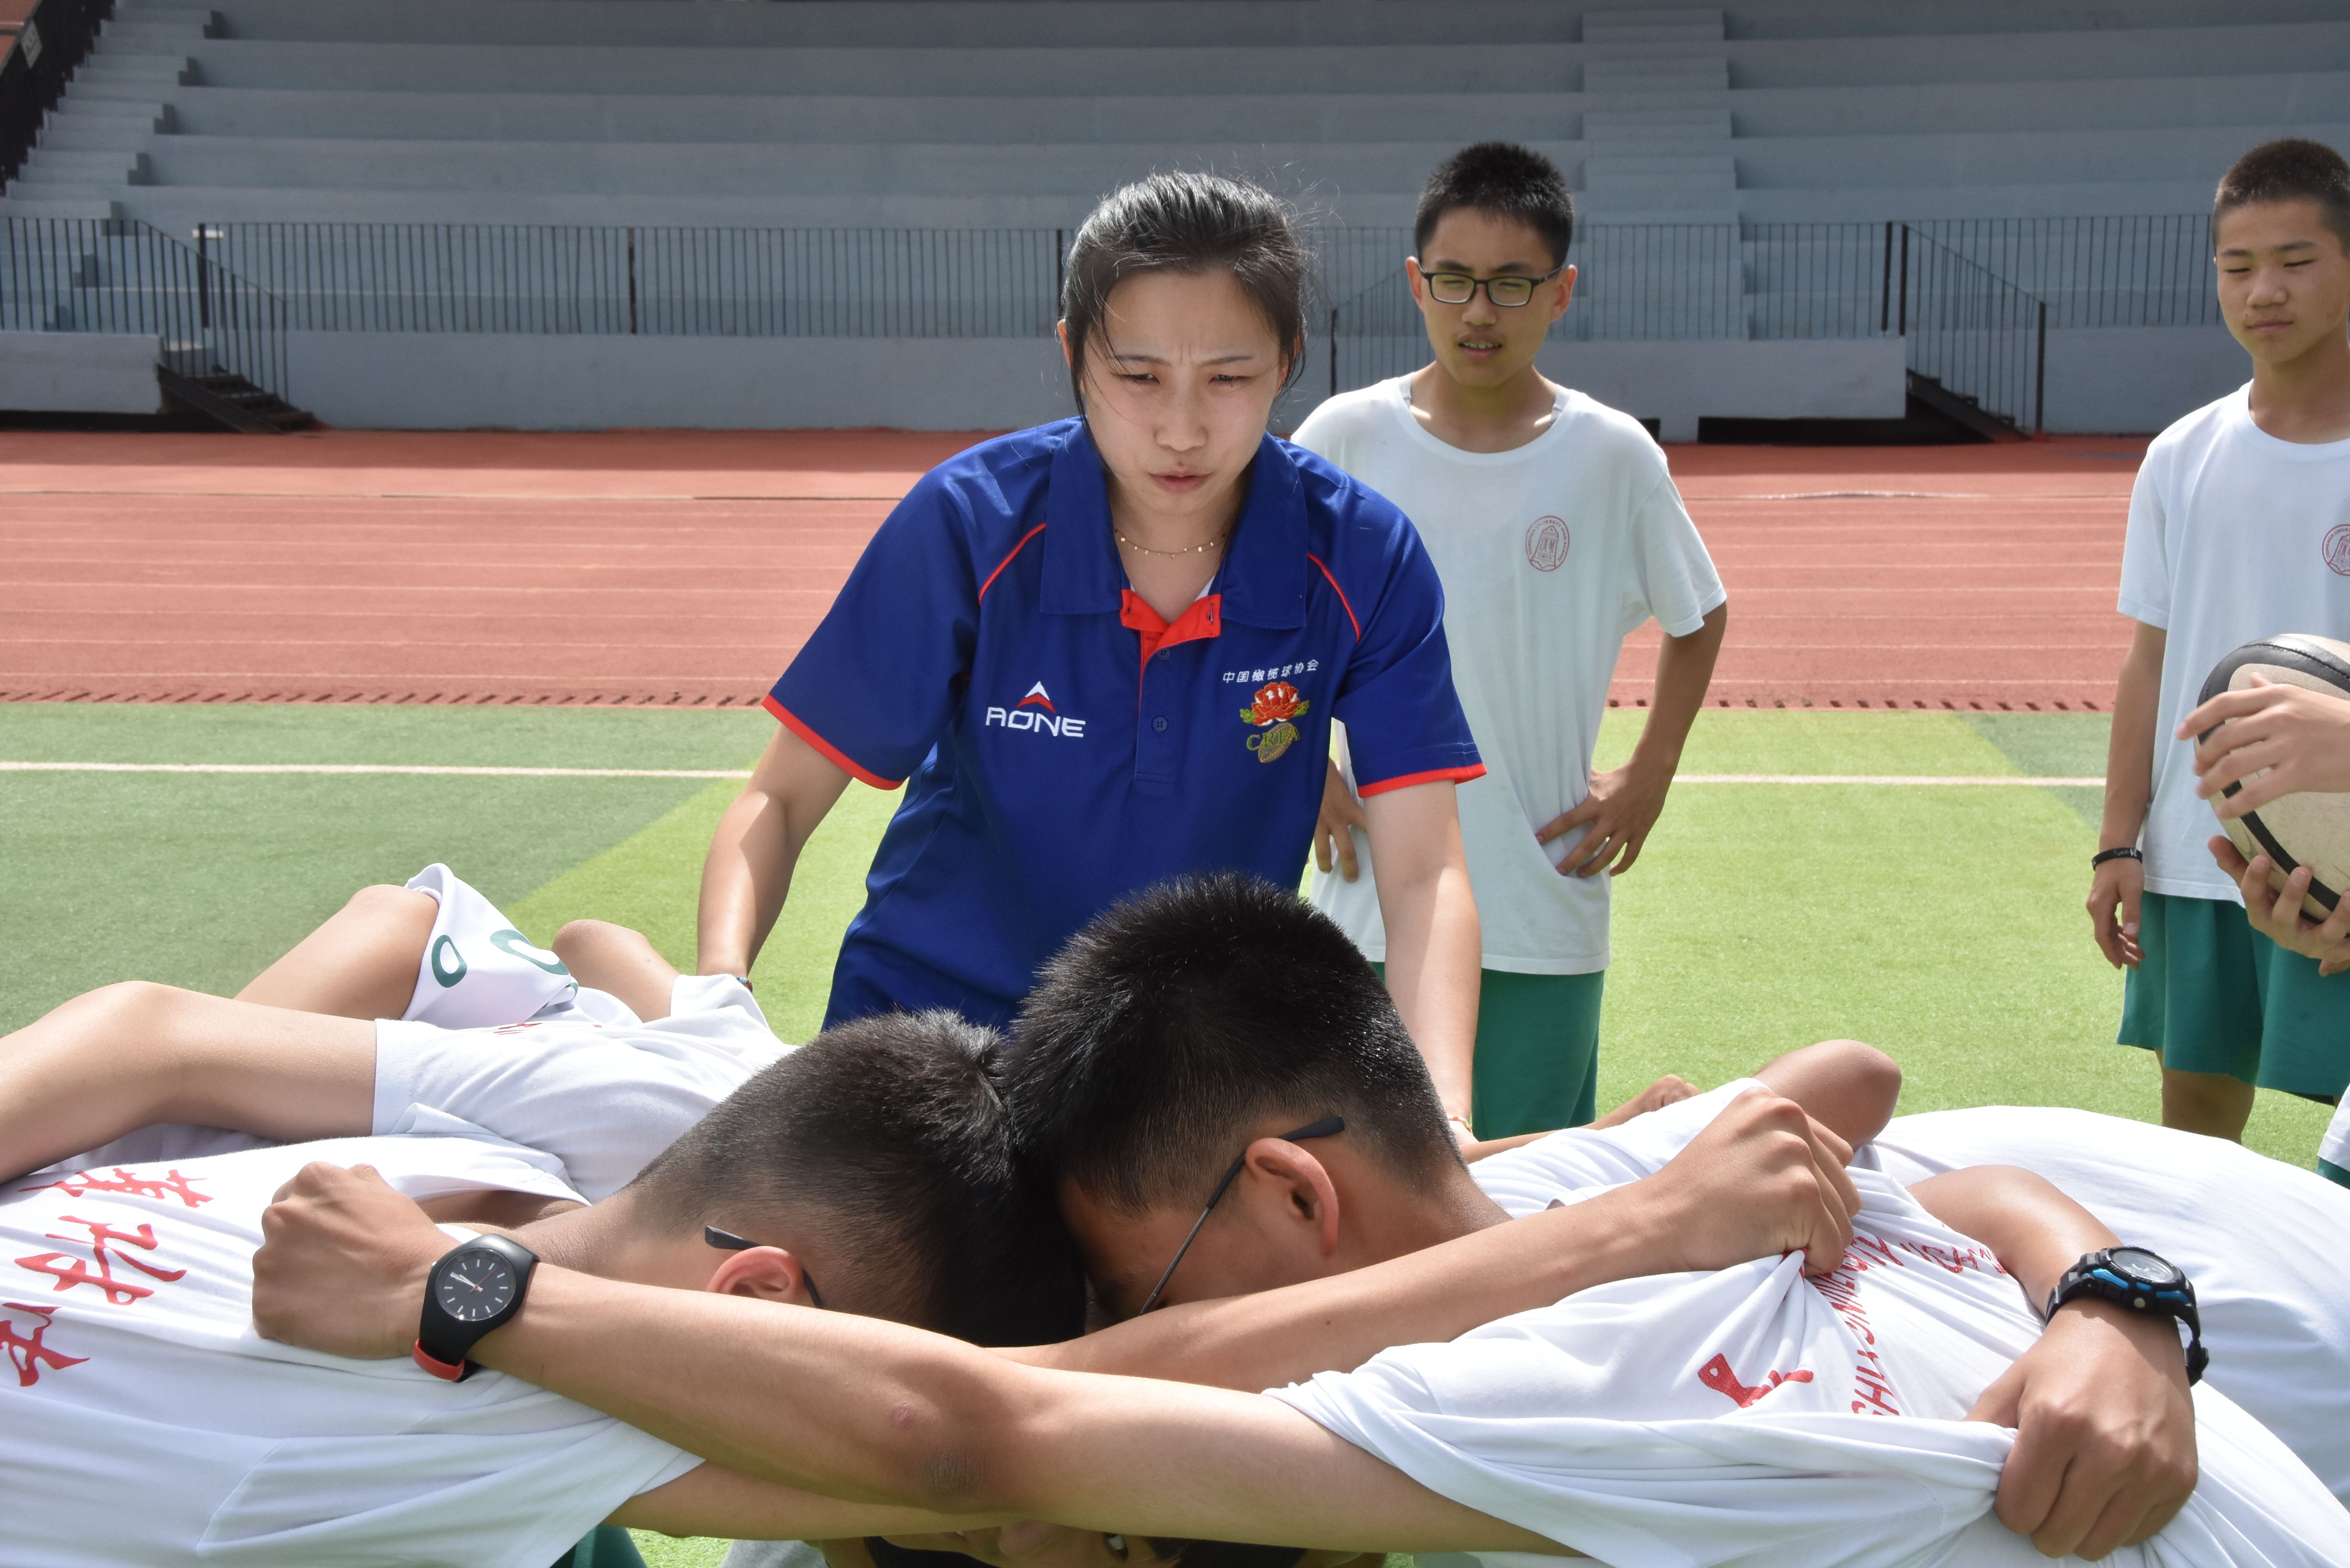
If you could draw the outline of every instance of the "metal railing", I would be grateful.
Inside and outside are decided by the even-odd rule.
[[[0,220],[0,330],[132,334],[157,337],[161,364],[190,378],[229,372],[289,401],[285,344],[289,313],[282,301],[224,265],[215,252],[217,231],[201,229],[187,242],[135,220],[36,219],[10,216]]]
[[[43,117],[62,97],[68,78],[87,57],[103,21],[112,14],[113,0],[37,0],[12,44],[0,50],[0,185],[14,179],[36,140]]]
[[[2047,314],[2041,299],[1914,224],[1844,223],[1587,224],[1575,234],[1568,257],[1578,272],[1574,305],[1552,331],[1553,338],[1572,342],[1903,337],[1908,367],[2022,429],[2040,428]],[[1408,229],[1345,230],[1342,244],[1323,246],[1325,280],[1336,302],[1327,309],[1332,393],[1409,371],[1427,362],[1430,350],[1400,265],[1412,242]],[[1374,259],[1383,274],[1364,275]]]
[[[300,328],[336,331],[764,337],[998,337],[1049,335],[1056,316],[1062,232],[1050,230],[759,229],[645,226],[570,227],[346,223],[222,224],[221,253],[244,275],[286,301]]]
[[[774,337],[996,337],[1048,336],[1056,315],[1066,231],[536,226],[392,223],[232,223],[200,227],[186,243],[140,224],[9,220],[0,319],[45,330],[155,330],[283,396],[285,330]],[[1567,341],[1904,337],[1909,367],[2025,430],[2038,424],[2047,328],[2212,322],[2207,221],[2178,216],[1900,223],[1587,224],[1569,254],[1579,272],[1575,303],[1553,333]],[[1405,228],[1327,228],[1317,234],[1317,326],[1330,331],[1329,389],[1355,388],[1418,368],[1429,351],[1401,268],[1412,239]]]

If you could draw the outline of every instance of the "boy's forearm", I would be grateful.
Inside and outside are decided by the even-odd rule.
[[[1630,761],[1637,769],[1669,774],[1676,770],[1697,712],[1702,708],[1726,629],[1727,602],[1708,612],[1698,629],[1683,636],[1662,639],[1650,708]]]
[[[2066,1269],[2086,1253],[2120,1244],[2117,1237],[2087,1210],[2042,1177],[2017,1168],[1985,1166],[1949,1172],[1912,1185],[1911,1195],[1942,1223],[1987,1245],[2035,1306],[2043,1303]]]
[[[158,1123],[195,1123],[289,1141],[364,1134],[371,1129],[375,1061],[374,1025],[369,1022],[290,1011],[141,982],[124,982],[80,996],[0,1042],[0,1174],[33,1169]]]
[[[1450,1339],[1496,1318],[1548,1305],[1591,1286],[1675,1270],[1683,1265],[1671,1238],[1679,1219],[1657,1200],[1655,1190],[1636,1183],[1580,1203],[1496,1226],[1369,1268],[1253,1295],[1167,1308],[1065,1344],[1000,1353],[1043,1367],[1163,1378],[1251,1392],[1302,1380],[1320,1371],[1350,1371],[1391,1345]]]
[[[2150,805],[2161,673],[2167,637],[2163,630],[2137,622],[2131,649],[2125,660],[2117,684],[2111,723],[2099,848],[2135,846]]]

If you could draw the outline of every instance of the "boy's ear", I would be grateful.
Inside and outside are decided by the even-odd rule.
[[[1336,1185],[1326,1166],[1302,1146],[1272,1137],[1252,1142],[1245,1154],[1243,1182],[1262,1219],[1277,1229],[1287,1229],[1319,1256],[1327,1260],[1338,1248],[1342,1210]]]
[[[704,1288],[709,1292],[806,1306],[816,1304],[807,1289],[806,1271],[795,1255],[781,1248],[762,1246],[724,1253]]]

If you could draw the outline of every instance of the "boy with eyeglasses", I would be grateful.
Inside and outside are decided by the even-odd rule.
[[[1444,585],[1454,680],[1488,771],[1457,794],[1483,947],[1472,1116],[1475,1136],[1491,1139],[1593,1120],[1596,1046],[1608,943],[1609,878],[1633,866],[1661,810],[1691,722],[1703,701],[1726,621],[1726,595],[1656,444],[1634,419],[1543,377],[1534,357],[1572,298],[1576,269],[1565,264],[1575,216],[1565,178],[1547,159],[1515,144],[1486,141],[1459,151],[1430,176],[1419,204],[1408,275],[1435,358],[1419,372],[1329,400],[1294,438],[1397,503],[1419,529]],[[1331,766],[1318,832],[1313,898],[1373,960],[1384,960],[1384,930],[1371,879],[1361,877],[1363,813],[1349,786],[1343,749]],[[1624,639],[1652,616],[1666,632],[1642,737],[1623,767],[1595,774],[1592,754]]]

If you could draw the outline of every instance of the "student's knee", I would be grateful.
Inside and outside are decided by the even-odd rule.
[[[188,1007],[191,999],[202,994],[161,983],[141,981],[124,981],[99,987],[60,1007],[52,1017],[70,1021],[78,1027],[112,1034],[121,1031],[126,1043],[151,1035]]]
[[[350,897],[345,907],[345,913],[380,922],[418,926],[420,936],[428,933],[438,914],[440,901],[426,892],[397,885],[380,884],[362,887]]]
[[[568,922],[560,929],[552,940],[551,949],[567,966],[576,968],[579,958],[592,952],[608,952],[619,943],[643,943],[646,940],[630,928],[594,919],[578,919]]]
[[[1852,1085],[1854,1089],[1890,1106],[1897,1104],[1904,1077],[1897,1062],[1884,1051],[1858,1040],[1835,1039],[1817,1043],[1807,1050],[1820,1054],[1840,1078]]]

